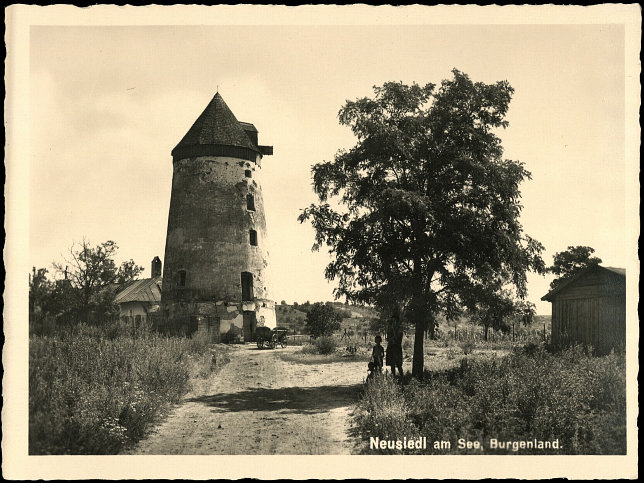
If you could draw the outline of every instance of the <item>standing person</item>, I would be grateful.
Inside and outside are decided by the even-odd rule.
[[[402,332],[399,330],[391,330],[388,335],[388,340],[386,354],[386,365],[390,367],[392,375],[395,376],[396,369],[397,367],[400,378],[403,376],[402,365],[403,356],[402,351]]]
[[[375,369],[377,373],[381,373],[382,371],[384,356],[384,349],[381,344],[382,340],[381,336],[379,335],[375,337],[375,341],[376,345],[373,348],[372,353],[372,357]]]

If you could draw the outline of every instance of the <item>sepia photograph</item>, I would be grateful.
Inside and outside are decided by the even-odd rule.
[[[5,263],[2,440],[5,479],[294,478],[637,478],[639,143],[641,9],[636,5],[486,7],[254,6],[16,6],[6,7],[5,116]]]

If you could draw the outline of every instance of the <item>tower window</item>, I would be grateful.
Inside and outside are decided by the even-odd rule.
[[[252,178],[252,171],[250,169],[246,169],[248,170],[245,170],[245,177],[248,178]]]
[[[250,194],[248,194],[246,199],[247,203],[247,210],[251,211],[255,211],[254,195]]]
[[[253,274],[249,272],[241,272],[242,296],[242,301],[248,301],[253,299]]]
[[[256,230],[252,230],[252,228],[249,232],[250,245],[252,246],[256,246],[258,245],[257,240],[257,234]]]
[[[178,273],[178,286],[181,287],[185,287],[186,283],[186,277],[187,273],[186,270],[179,270]]]

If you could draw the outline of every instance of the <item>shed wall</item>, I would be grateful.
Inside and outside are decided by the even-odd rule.
[[[552,339],[554,343],[562,345],[573,343],[579,343],[595,347],[597,352],[601,354],[609,353],[612,348],[625,345],[625,329],[626,311],[625,294],[608,295],[589,297],[557,297],[552,303]]]

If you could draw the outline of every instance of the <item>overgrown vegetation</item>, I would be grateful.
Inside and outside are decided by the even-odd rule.
[[[329,336],[323,336],[316,339],[313,344],[319,354],[324,354],[322,355],[330,354],[336,351],[337,346],[337,342],[333,337]]]
[[[356,414],[357,426],[368,452],[445,454],[447,450],[433,448],[433,441],[451,441],[450,454],[612,454],[626,454],[626,434],[625,359],[623,354],[612,354],[602,358],[589,356],[578,346],[559,353],[551,353],[541,345],[530,344],[517,349],[506,357],[463,358],[459,367],[443,372],[426,373],[423,381],[412,380],[402,386],[389,377],[377,378],[366,386]],[[411,439],[420,436],[427,436],[427,450],[369,450],[369,437],[393,440]],[[559,441],[560,449],[491,449],[490,438],[502,441]],[[458,448],[457,441],[461,439],[481,442],[483,450]]]
[[[227,362],[226,349],[218,349],[216,355],[206,339],[163,336],[144,327],[134,328],[121,325],[111,325],[100,327],[80,325],[57,330],[53,335],[30,336],[29,359],[29,454],[115,454],[140,439],[152,422],[156,421],[166,408],[175,403],[189,390],[190,376],[204,377]]]
[[[47,276],[48,269],[34,267],[29,280],[29,317],[31,322],[51,319],[65,323],[91,323],[105,319],[119,313],[113,302],[117,292],[137,277],[145,270],[131,259],[123,262],[118,267],[115,260],[119,245],[110,240],[94,246],[85,238],[79,245],[73,245],[69,250],[69,255],[61,262],[53,262],[55,280],[49,280]]]

